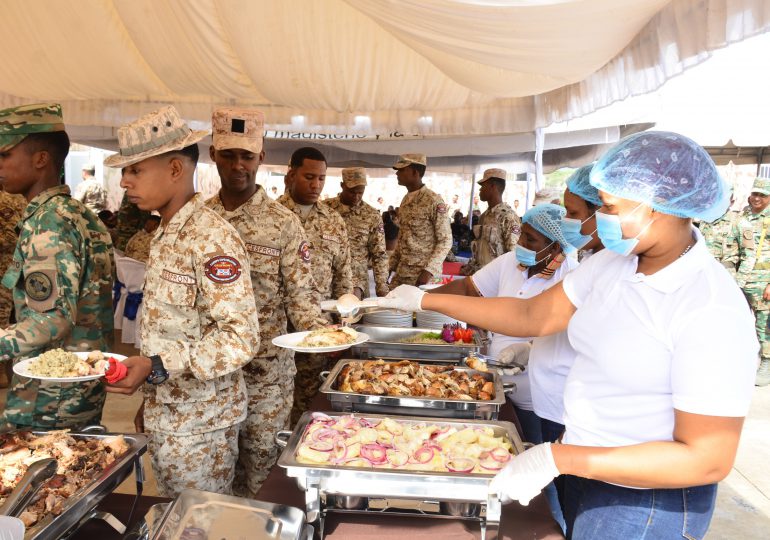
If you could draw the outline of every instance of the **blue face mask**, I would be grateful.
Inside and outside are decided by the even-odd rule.
[[[536,265],[549,257],[549,256],[544,257],[543,259],[537,260],[537,255],[548,249],[554,242],[551,242],[548,246],[537,252],[517,244],[515,247],[515,253],[517,260],[522,266],[531,267]]]
[[[581,230],[582,226],[585,221],[581,222],[580,220],[572,218],[568,218],[562,218],[561,225],[562,231],[567,241],[578,250],[582,248],[592,240],[592,235],[582,235]],[[586,221],[591,218],[589,217]]]
[[[605,248],[625,256],[631,254],[638,244],[640,235],[651,225],[654,220],[652,220],[633,238],[624,239],[621,224],[621,219],[617,216],[596,212],[597,233]],[[630,216],[642,205],[640,204],[630,213],[626,217]]]

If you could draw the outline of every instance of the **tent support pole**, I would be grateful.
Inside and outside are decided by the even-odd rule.
[[[473,203],[476,181],[475,182],[476,175],[474,172],[471,176],[472,183],[469,202],[468,223],[469,229],[470,227],[472,231],[473,223]]]

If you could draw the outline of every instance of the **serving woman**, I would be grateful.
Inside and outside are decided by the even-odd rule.
[[[564,508],[569,538],[702,538],[708,529],[716,496],[716,483],[727,475],[732,467],[753,387],[758,346],[747,304],[727,271],[710,256],[691,218],[711,221],[723,214],[729,202],[728,190],[707,153],[690,139],[673,133],[653,132],[632,135],[614,146],[592,169],[589,182],[600,190],[603,206],[596,216],[598,234],[606,248],[590,258],[560,284],[531,299],[487,299],[428,294],[418,289],[398,287],[381,304],[387,308],[435,310],[508,335],[546,335],[566,330],[577,357],[567,380],[564,397],[566,431],[561,444],[542,443],[516,457],[490,484],[502,499],[527,503],[558,474],[566,474]]]
[[[579,260],[582,261],[602,249],[603,245],[598,237],[595,213],[603,205],[597,188],[591,185],[589,179],[593,164],[578,168],[567,181],[567,186],[564,193],[564,204],[566,211],[566,215],[562,222],[562,229],[568,241],[580,251]]]

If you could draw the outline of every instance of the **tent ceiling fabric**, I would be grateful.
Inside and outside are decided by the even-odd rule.
[[[43,0],[4,0],[0,29],[5,37],[4,72],[0,85],[0,107],[45,100],[62,101],[68,125],[115,127],[163,104],[174,103],[188,120],[209,124],[212,107],[225,104],[260,107],[271,128],[334,133],[378,133],[396,130],[424,135],[473,135],[518,133],[585,114],[628,96],[651,91],[676,74],[708,57],[708,52],[770,28],[770,2],[761,0],[511,0],[74,0],[66,3]],[[363,124],[356,123],[356,116],[368,116]]]

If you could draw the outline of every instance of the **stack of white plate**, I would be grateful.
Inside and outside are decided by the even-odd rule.
[[[419,328],[441,329],[444,324],[449,324],[459,322],[453,318],[434,311],[421,311],[416,313],[416,323]]]
[[[394,310],[383,310],[364,314],[363,319],[363,324],[371,326],[378,326],[404,328],[412,327],[413,313]]]

